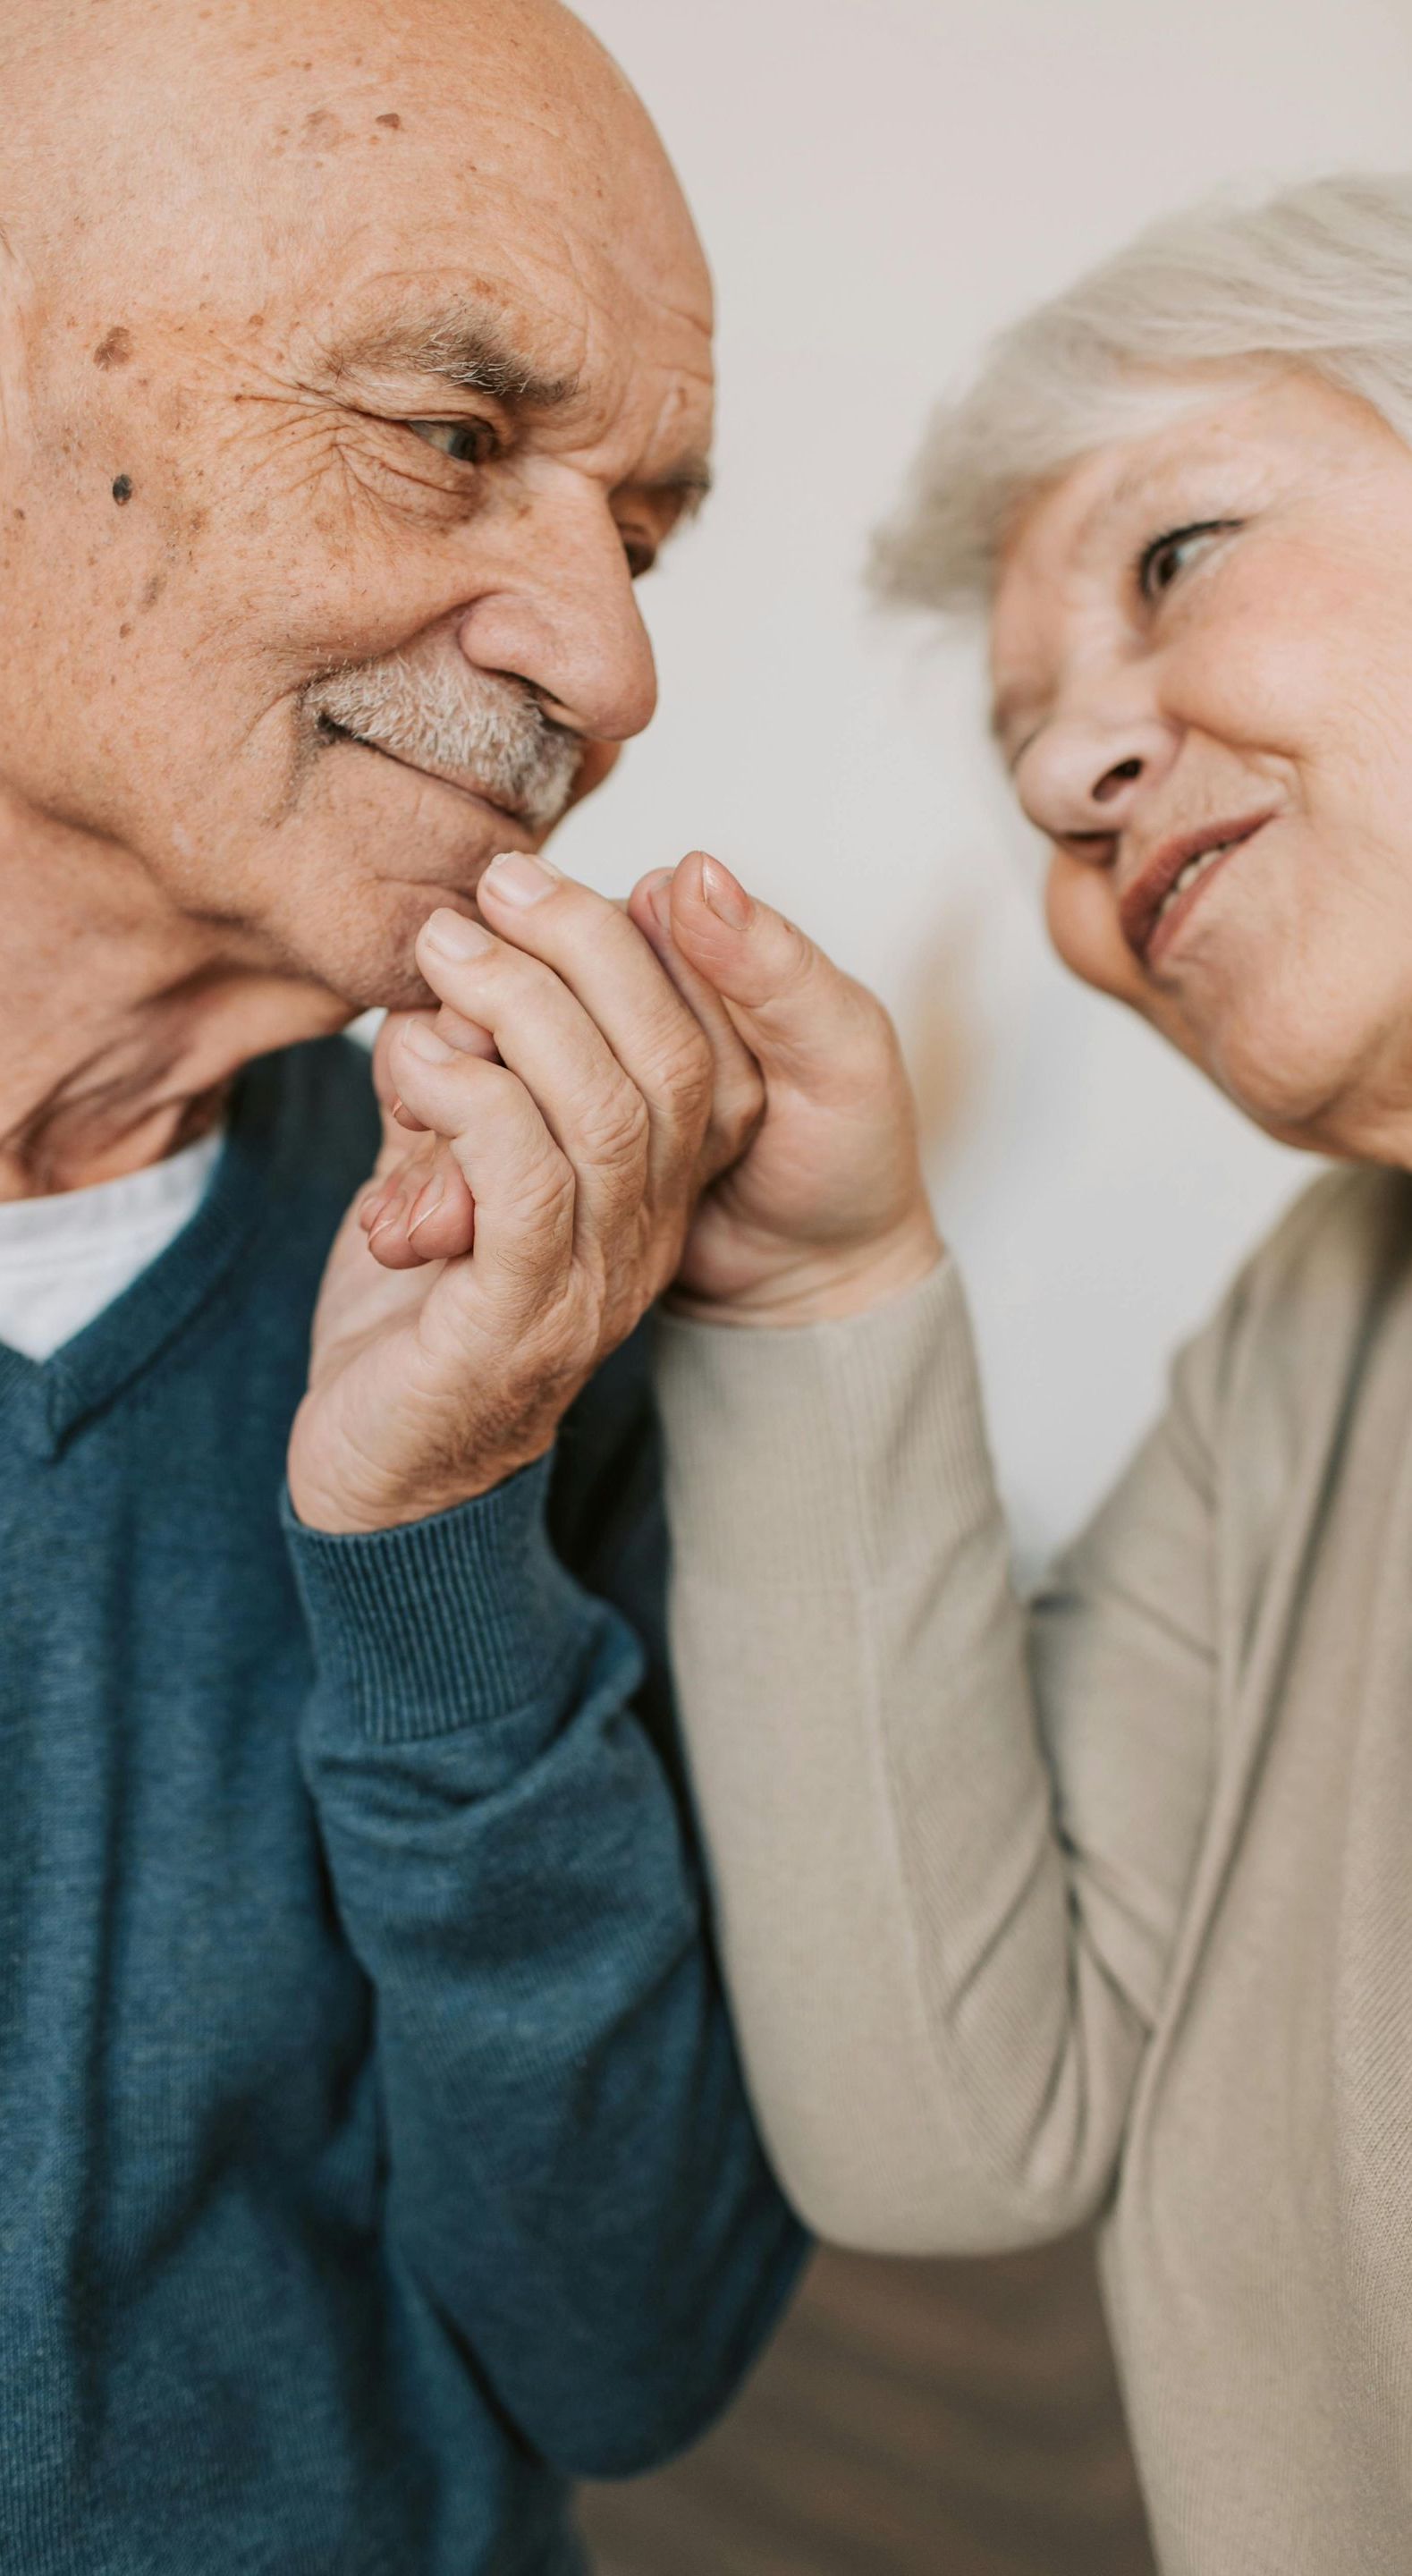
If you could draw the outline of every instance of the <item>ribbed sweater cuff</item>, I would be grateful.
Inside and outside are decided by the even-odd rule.
[[[713,1325],[662,1314],[655,1325],[656,1385],[667,1438],[669,1495],[679,1573],[728,1588],[734,1580],[773,1581],[794,1591],[826,1590],[864,1574],[885,1581],[912,1549],[934,1557],[940,1535],[970,1531],[995,1512],[996,1498],[970,1327],[959,1272],[948,1257],[919,1287],[862,1317],[781,1330]]]
[[[518,1714],[553,1697],[568,1662],[583,1649],[582,1599],[553,1553],[544,1522],[550,1463],[546,1458],[461,1507],[420,1522],[366,1536],[329,1535],[303,1526],[285,1495],[285,1526],[323,1690],[363,1735],[382,1742],[406,1742]]]

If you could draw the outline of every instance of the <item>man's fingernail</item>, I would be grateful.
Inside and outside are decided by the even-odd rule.
[[[729,869],[715,859],[706,858],[702,866],[702,891],[709,908],[728,926],[739,930],[749,925],[752,909],[751,900]]]
[[[482,955],[495,944],[490,933],[479,924],[448,908],[439,908],[429,919],[422,934],[430,947],[448,959],[459,962]]]
[[[488,883],[492,891],[513,905],[523,908],[543,900],[561,880],[559,871],[543,858],[524,852],[499,854],[491,863],[483,883]]]
[[[366,1193],[357,1210],[357,1221],[364,1231],[370,1233],[386,1202],[388,1191],[384,1184],[371,1190]]]
[[[456,1053],[425,1020],[414,1018],[407,1023],[401,1034],[401,1042],[410,1052],[429,1065],[444,1066],[455,1061]]]
[[[409,1240],[415,1233],[420,1225],[430,1217],[442,1203],[445,1193],[445,1181],[442,1173],[434,1173],[415,1200],[406,1230]]]

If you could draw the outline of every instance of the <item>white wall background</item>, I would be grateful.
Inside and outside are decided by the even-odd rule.
[[[600,800],[569,821],[555,855],[610,891],[702,842],[800,919],[890,1001],[927,1094],[944,1085],[959,1034],[966,1053],[961,1107],[934,1153],[938,1211],[971,1281],[998,1455],[1023,1554],[1032,1557],[1087,1511],[1158,1400],[1165,1357],[1310,1166],[1263,1141],[1139,1024],[1068,981],[1042,945],[1036,847],[1010,813],[981,737],[975,648],[886,622],[864,605],[859,578],[868,528],[892,498],[930,400],[959,377],[990,331],[1159,211],[1217,185],[1404,161],[1412,132],[1412,0],[624,0],[580,1],[655,113],[697,212],[721,290],[721,484],[703,523],[643,594],[662,662],[663,710]]]

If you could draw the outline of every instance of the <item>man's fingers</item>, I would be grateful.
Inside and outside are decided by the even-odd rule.
[[[585,1234],[606,1242],[617,1232],[625,1209],[642,1200],[649,1176],[650,1113],[643,1096],[593,1019],[551,966],[456,914],[437,912],[423,929],[416,954],[425,978],[449,1005],[490,1032],[501,1059],[523,1082],[577,1177],[577,1203]],[[651,974],[668,991],[660,969],[630,924],[620,923],[621,934],[640,949]],[[421,1101],[412,1095],[409,1104],[421,1114]],[[394,1059],[401,1079],[401,1055]]]
[[[529,1315],[543,1298],[557,1293],[571,1269],[574,1248],[576,1181],[574,1169],[557,1144],[524,1083],[506,1066],[450,1048],[427,1019],[414,1015],[402,1023],[389,1050],[400,1093],[419,1117],[441,1137],[474,1206],[474,1247],[468,1267],[479,1288]]]
[[[710,1048],[700,1026],[626,908],[520,852],[494,862],[476,889],[479,908],[503,939],[551,968],[582,1006],[648,1107],[649,1161],[653,1192],[659,1200],[679,1194],[682,1168],[694,1169],[709,1109],[713,1068]]]

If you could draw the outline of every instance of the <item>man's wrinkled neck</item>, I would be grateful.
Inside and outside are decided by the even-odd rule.
[[[219,1123],[230,1086],[243,1065],[274,1049],[334,1031],[353,1015],[329,990],[264,961],[236,927],[184,916],[130,850],[35,814],[0,788],[0,916],[5,921],[5,1008],[0,1014],[0,1201],[70,1191],[156,1164]]]

